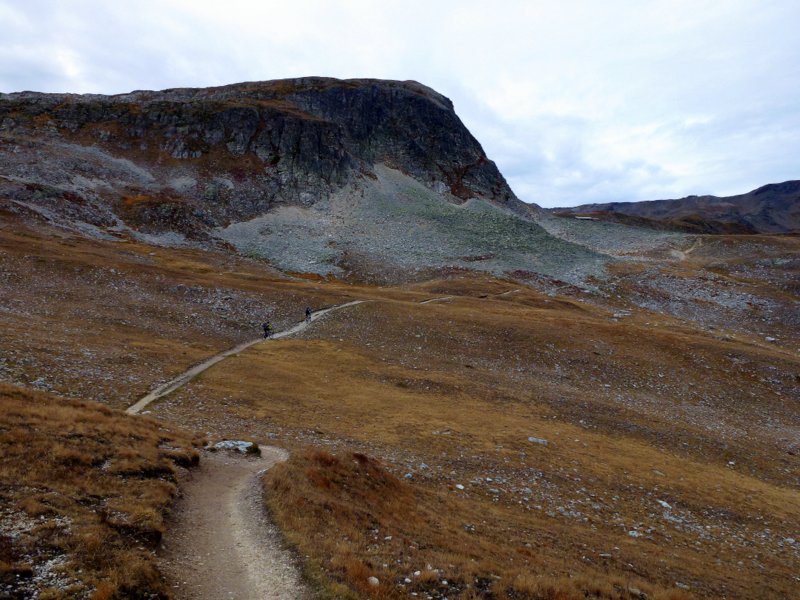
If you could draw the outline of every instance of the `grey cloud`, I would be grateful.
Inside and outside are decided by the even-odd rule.
[[[482,0],[409,1],[402,3],[377,3],[364,0],[272,2],[174,0],[126,2],[31,0],[0,0],[0,19],[5,27],[0,43],[0,89],[116,93],[137,89],[216,85],[240,81],[311,75],[416,79],[450,96],[463,119],[522,199],[548,205],[682,196],[691,193],[735,194],[768,182],[800,177],[800,38],[796,34],[800,5],[794,0],[733,0],[699,4],[691,0],[526,1],[507,0],[491,8]]]

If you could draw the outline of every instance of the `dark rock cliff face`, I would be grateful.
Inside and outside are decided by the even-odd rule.
[[[580,283],[602,277],[607,258],[581,246],[555,238],[536,223],[541,210],[517,199],[496,167],[457,116],[449,99],[416,82],[308,78],[239,84],[215,88],[133,92],[115,96],[24,93],[0,94],[0,220],[5,214],[103,239],[134,239],[148,244],[219,248],[263,259],[282,270],[373,282],[412,281],[442,273],[478,270],[495,274]]]
[[[311,114],[338,124],[348,133],[346,143],[349,152],[364,157],[368,162],[390,164],[412,175],[419,180],[427,183],[446,182],[452,195],[465,200],[472,197],[486,198],[505,205],[514,205],[516,199],[492,161],[487,158],[480,145],[464,126],[456,115],[450,100],[412,81],[403,85],[380,85],[373,82],[351,88],[331,87],[321,91],[303,90],[291,95],[289,99]]]
[[[134,92],[116,96],[22,93],[0,95],[0,196],[45,207],[56,212],[72,211],[90,222],[120,219],[127,224],[155,231],[176,230],[196,237],[212,227],[252,218],[279,204],[313,205],[347,184],[374,177],[373,166],[382,163],[403,172],[455,203],[475,197],[526,215],[531,209],[515,196],[496,167],[457,116],[449,99],[416,82],[306,78],[301,79],[239,84],[216,88]]]

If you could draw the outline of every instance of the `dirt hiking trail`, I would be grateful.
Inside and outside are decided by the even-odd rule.
[[[685,250],[681,250],[675,249],[670,250],[670,254],[675,258],[681,261],[686,261],[691,253],[703,246],[703,238],[698,235],[695,239],[691,247]]]
[[[194,366],[182,374],[151,391],[126,410],[128,414],[138,414],[151,403],[169,394],[190,382],[201,373],[219,362],[231,356],[235,355],[256,344],[267,341],[263,338],[258,338],[240,344],[228,350],[222,352]],[[270,339],[278,339],[291,336],[301,332],[308,328],[312,323],[328,313],[365,302],[364,300],[358,300],[320,310],[312,313],[309,320],[300,322],[286,330],[273,334]]]
[[[291,555],[281,544],[279,532],[265,514],[260,475],[278,462],[286,460],[288,453],[278,448],[262,446],[260,458],[240,456],[223,451],[205,454],[198,468],[192,469],[181,487],[182,495],[177,503],[159,554],[160,569],[172,586],[173,597],[179,600],[310,600],[313,596],[301,579],[298,567]],[[246,342],[213,356],[152,391],[127,409],[128,414],[136,415],[151,403],[178,389],[215,364],[267,339],[260,338]],[[301,332],[328,313],[365,302],[358,300],[314,312],[308,319],[273,335],[270,339],[285,338]]]
[[[191,470],[182,486],[183,493],[176,506],[159,554],[159,567],[172,586],[172,594],[176,600],[309,600],[313,597],[301,579],[297,565],[290,553],[282,546],[278,530],[269,522],[263,507],[260,474],[287,457],[287,453],[281,449],[265,447],[260,458],[239,456],[225,452],[205,453],[199,467]]]

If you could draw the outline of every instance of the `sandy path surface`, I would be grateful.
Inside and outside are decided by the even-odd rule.
[[[252,458],[221,452],[204,454],[200,467],[191,471],[182,487],[183,495],[177,503],[159,553],[159,567],[170,583],[175,600],[308,600],[312,595],[300,578],[298,567],[290,553],[282,546],[277,529],[269,521],[263,507],[260,473],[286,458],[285,450],[262,447],[262,458]]]
[[[428,304],[430,303],[446,301],[452,299],[452,296],[446,296],[442,297],[439,297],[426,300],[420,302],[419,304]]]
[[[171,393],[188,383],[201,373],[224,359],[237,354],[256,344],[268,341],[262,338],[258,338],[241,344],[211,357],[205,361],[194,366],[182,374],[151,391],[126,410],[127,414],[138,414],[152,402]],[[358,300],[314,312],[308,321],[303,321],[286,330],[274,334],[270,339],[278,339],[291,336],[303,331],[318,319],[322,318],[325,314],[365,302],[362,300]]]
[[[305,600],[313,597],[300,578],[298,567],[289,552],[281,546],[279,531],[269,520],[264,510],[260,474],[288,456],[286,452],[278,448],[262,447],[262,456],[258,458],[241,456],[224,452],[204,454],[199,467],[191,471],[181,487],[183,497],[178,501],[159,553],[159,567],[172,586],[175,600]],[[260,338],[243,343],[210,358],[155,389],[127,409],[128,414],[137,414],[154,401],[178,389],[215,364],[254,345],[268,340]],[[303,331],[327,313],[364,302],[355,301],[314,312],[309,319],[273,335],[271,339],[285,338]]]

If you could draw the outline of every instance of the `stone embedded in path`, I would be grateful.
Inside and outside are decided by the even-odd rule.
[[[213,444],[212,448],[215,450],[230,450],[239,452],[243,454],[259,454],[260,452],[258,445],[253,442],[238,440],[224,440]]]

